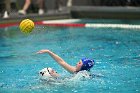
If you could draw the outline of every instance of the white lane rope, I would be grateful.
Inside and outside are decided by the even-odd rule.
[[[116,28],[131,29],[140,29],[140,25],[136,24],[110,24],[106,23],[108,24],[103,23],[105,24],[99,23],[80,23],[81,21],[81,19],[62,19],[60,20],[51,20],[43,21],[42,23],[47,25],[60,26],[75,27],[82,27],[97,28]]]
[[[92,24],[89,23],[85,24],[85,27],[89,27],[98,28],[118,28],[131,29],[140,29],[140,25],[136,25],[124,24]]]

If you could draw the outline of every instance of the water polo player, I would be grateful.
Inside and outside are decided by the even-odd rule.
[[[72,73],[76,73],[83,70],[90,71],[90,70],[93,66],[94,64],[94,60],[88,59],[89,58],[84,58],[79,61],[76,66],[72,66],[66,62],[60,57],[56,54],[49,50],[45,49],[46,50],[41,50],[37,52],[38,54],[47,53],[59,64],[65,69],[69,72]]]

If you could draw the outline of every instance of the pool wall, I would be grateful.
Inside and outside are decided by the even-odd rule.
[[[0,18],[0,24],[7,23],[19,22],[23,19],[27,18],[31,19],[35,21],[51,20],[60,19],[65,19],[78,18],[83,19],[81,18],[86,19],[84,18],[93,19],[133,19],[135,20],[140,19],[140,7],[129,7],[131,6],[124,7],[120,7],[116,6],[118,7],[101,6],[72,6],[71,8],[69,7],[65,8],[65,10],[60,12],[46,13],[43,15],[33,14],[29,14],[25,16],[26,15],[20,15],[14,14],[16,15],[11,15],[10,18],[6,19]]]
[[[72,18],[98,18],[102,19],[100,18],[105,19],[140,19],[140,7],[116,7],[100,6],[95,6],[97,7],[89,6],[73,6],[71,10],[71,14]]]

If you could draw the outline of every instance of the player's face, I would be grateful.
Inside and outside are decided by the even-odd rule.
[[[53,69],[49,71],[50,75],[54,77],[57,77],[58,76],[57,72]]]

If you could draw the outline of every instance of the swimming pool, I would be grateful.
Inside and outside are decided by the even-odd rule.
[[[140,48],[140,33],[139,29],[133,29],[111,28],[80,28],[58,27],[53,27],[37,26],[34,31],[30,35],[26,35],[22,34],[16,26],[6,28],[1,28],[0,31],[0,92],[3,93],[34,93],[71,93],[75,92],[86,93],[115,93],[113,92],[120,93],[118,92],[125,93],[139,93],[140,91]],[[38,75],[38,71],[46,67],[52,67],[60,73],[65,76],[71,75],[63,69],[50,57],[46,54],[41,55],[37,55],[36,52],[41,49],[49,49],[56,53],[66,60],[69,64],[75,65],[81,58],[85,57],[94,58],[96,63],[91,72],[97,74],[104,76],[102,77],[96,77],[90,80],[79,81],[67,82],[63,82],[66,84],[56,84],[50,85],[40,82]],[[103,20],[105,21],[113,23],[113,20]],[[125,21],[125,23],[131,24],[130,21]],[[121,24],[121,22],[115,21]]]

